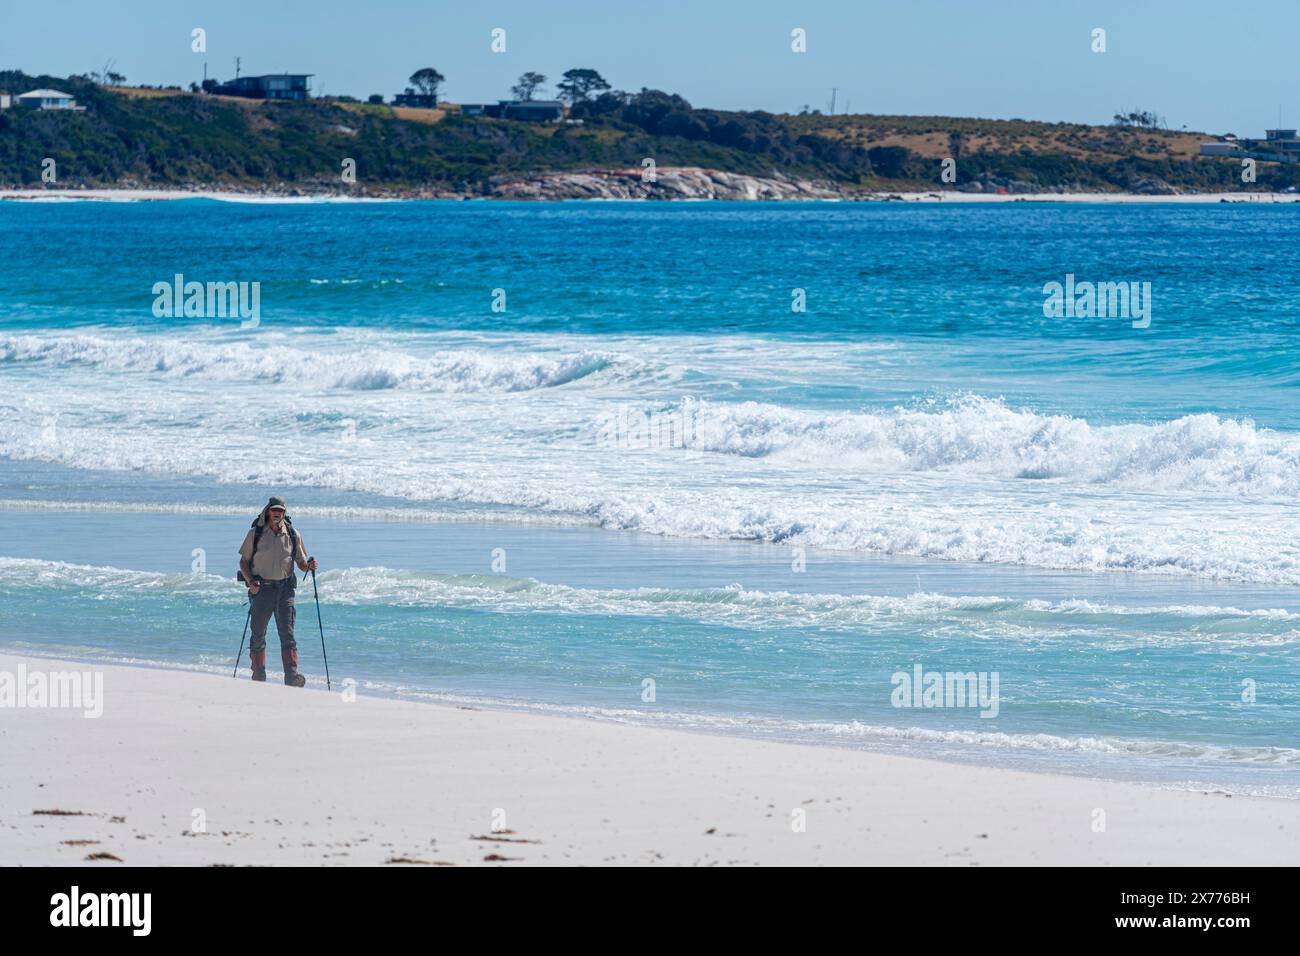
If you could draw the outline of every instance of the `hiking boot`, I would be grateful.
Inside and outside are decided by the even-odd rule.
[[[282,648],[282,659],[284,670],[284,682],[287,686],[302,687],[306,684],[306,677],[298,672],[298,657],[296,648]]]
[[[252,673],[252,681],[265,682],[266,678],[265,664],[266,654],[265,649],[259,650],[250,650]]]

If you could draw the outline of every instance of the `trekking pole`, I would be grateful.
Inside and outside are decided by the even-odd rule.
[[[332,686],[329,675],[328,662],[323,634],[323,625],[321,622],[321,616],[319,598],[316,581],[316,572],[312,568],[311,573],[318,620],[318,627],[320,634],[322,650],[327,678],[327,690],[331,690]]]
[[[252,602],[251,597],[248,602],[249,609],[244,628],[239,649],[232,674],[232,677],[237,677],[238,667],[239,661],[242,656],[242,650],[251,618]]]

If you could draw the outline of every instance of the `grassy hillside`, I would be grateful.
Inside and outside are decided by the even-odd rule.
[[[272,103],[156,89],[104,88],[79,79],[0,72],[0,89],[16,93],[44,85],[70,91],[87,110],[74,114],[13,109],[0,112],[0,186],[39,186],[43,159],[54,158],[62,186],[212,186],[310,190],[343,189],[339,170],[345,157],[356,160],[360,190],[443,190],[481,194],[492,177],[524,172],[636,165],[649,156],[661,166],[687,165],[765,176],[774,174],[832,182],[847,190],[938,188],[941,158],[957,158],[959,188],[1039,190],[1222,189],[1241,189],[1239,163],[1198,157],[1203,134],[1031,122],[932,117],[781,115],[696,109],[678,96],[645,89],[638,94],[609,93],[573,109],[581,124],[535,124],[461,116],[455,109],[418,110],[330,100]],[[1261,163],[1256,189],[1300,185],[1300,169]]]

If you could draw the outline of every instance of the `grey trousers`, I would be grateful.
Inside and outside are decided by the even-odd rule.
[[[251,650],[257,652],[265,649],[265,637],[270,619],[274,616],[282,651],[296,649],[294,630],[296,616],[294,580],[288,577],[282,582],[264,582],[259,591],[252,599],[251,622]]]

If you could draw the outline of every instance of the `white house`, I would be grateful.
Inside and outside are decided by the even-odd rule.
[[[0,110],[10,108],[12,104],[12,98],[10,94],[6,93],[0,93]]]
[[[17,103],[22,106],[47,110],[59,109],[74,110],[78,109],[74,98],[69,94],[54,89],[38,89],[17,96]]]
[[[1200,144],[1200,155],[1209,156],[1225,156],[1234,155],[1242,152],[1241,147],[1236,142],[1222,141],[1210,142]]]

